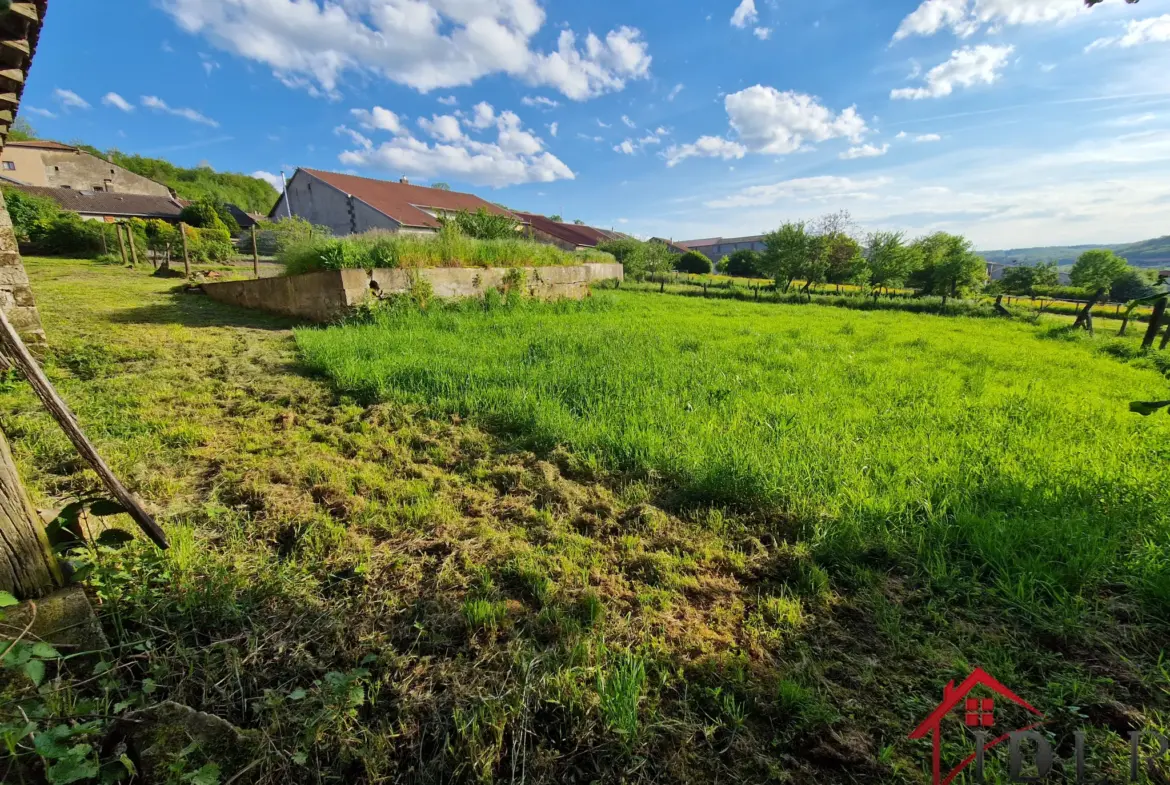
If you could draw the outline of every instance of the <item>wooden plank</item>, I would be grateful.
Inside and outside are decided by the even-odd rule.
[[[0,47],[13,50],[26,57],[30,55],[31,49],[27,39],[14,39],[8,39],[0,40]]]
[[[40,21],[35,3],[27,2],[12,2],[10,9],[11,13],[22,16],[28,20],[35,23],[41,22]]]
[[[102,480],[107,489],[137,523],[148,537],[161,549],[169,548],[165,534],[137,499],[122,484],[109,468],[81,429],[73,413],[48,380],[0,308],[0,343],[9,359],[20,369],[38,397],[57,421],[77,450]]]
[[[13,115],[11,110],[0,109],[0,123],[7,125],[11,123],[13,119]]]
[[[0,71],[0,79],[6,79],[18,85],[23,85],[25,80],[25,72],[19,68],[7,68]]]

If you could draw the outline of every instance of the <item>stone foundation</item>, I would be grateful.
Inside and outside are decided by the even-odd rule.
[[[496,268],[427,268],[416,270],[393,269],[325,271],[292,276],[242,281],[207,283],[202,287],[208,296],[218,301],[320,323],[335,321],[372,299],[411,291],[416,281],[428,283],[435,297],[444,298],[482,297],[488,289],[505,289],[517,282],[516,270]],[[556,267],[519,268],[525,293],[539,299],[582,299],[588,295],[590,283],[606,280],[625,280],[622,265],[614,263]]]
[[[11,220],[2,196],[0,196],[0,304],[7,318],[33,353],[38,354],[48,346],[29,282],[18,248]]]

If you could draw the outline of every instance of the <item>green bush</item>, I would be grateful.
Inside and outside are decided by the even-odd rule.
[[[713,268],[710,259],[701,253],[696,251],[689,251],[678,258],[675,264],[675,269],[680,272],[692,274],[710,274]]]
[[[47,197],[36,196],[14,188],[3,188],[3,195],[18,241],[22,243],[29,242],[33,234],[47,226],[55,218],[61,214],[62,210],[56,201]]]
[[[453,225],[464,235],[471,238],[483,240],[493,240],[513,238],[517,236],[517,232],[519,225],[516,219],[508,215],[497,214],[488,212],[485,208],[479,208],[474,214],[464,210],[459,211],[453,218],[440,218],[440,222],[443,226]]]
[[[1087,300],[1095,293],[1083,287],[1067,286],[1035,286],[1032,290],[1035,296],[1057,299],[1082,300]]]
[[[597,251],[611,255],[619,263],[623,265],[625,276],[633,280],[644,280],[647,275],[666,272],[673,268],[674,255],[666,244],[654,241],[644,242],[631,238],[622,238],[597,245]]]
[[[375,232],[340,239],[322,238],[291,245],[278,255],[288,274],[293,275],[321,270],[394,268],[467,267],[499,268],[559,266],[596,262],[613,262],[611,255],[595,251],[568,252],[554,246],[542,244],[516,237],[506,239],[482,240],[466,237],[453,222],[447,222],[438,233],[428,235]]]
[[[180,214],[180,221],[192,227],[200,229],[226,229],[227,227],[220,215],[222,205],[210,199],[203,198],[183,208]]]
[[[45,225],[36,227],[29,237],[29,246],[35,254],[49,255],[92,256],[103,252],[102,234],[106,224],[96,221],[84,221],[77,213],[61,212]]]
[[[725,274],[733,277],[764,278],[768,277],[763,268],[763,257],[758,251],[746,249],[736,251],[727,258]]]

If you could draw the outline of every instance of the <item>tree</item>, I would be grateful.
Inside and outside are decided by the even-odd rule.
[[[576,225],[585,225],[584,221],[580,219],[576,219],[572,222]]]
[[[222,205],[209,198],[204,198],[194,202],[183,209],[180,214],[180,221],[192,227],[203,229],[225,229],[226,226],[220,216]]]
[[[601,243],[597,250],[612,254],[617,262],[623,265],[626,276],[638,280],[644,279],[647,275],[666,272],[673,268],[675,256],[664,242],[643,242],[630,237]]]
[[[740,277],[757,278],[766,276],[763,257],[758,251],[747,249],[742,249],[734,252],[728,257],[725,272],[728,276]]]
[[[1003,276],[999,282],[1001,290],[1009,294],[1034,295],[1037,288],[1051,287],[1059,285],[1059,274],[1055,261],[1038,265],[1022,265],[1005,268]]]
[[[765,236],[763,241],[766,248],[764,255],[764,271],[779,284],[783,280],[785,293],[791,286],[792,282],[805,273],[807,263],[813,250],[813,244],[804,222],[789,222]]]
[[[862,283],[868,278],[868,268],[859,243],[852,237],[843,233],[835,233],[825,237],[823,250],[827,264],[826,281],[833,284]]]
[[[559,214],[555,214],[550,216],[549,215],[549,220],[559,223],[563,222],[563,217]]]
[[[36,131],[28,120],[20,116],[13,124],[8,137],[8,141],[29,141],[38,139],[39,137]]]
[[[987,278],[986,261],[975,253],[969,240],[961,236],[938,232],[916,240],[912,246],[918,253],[921,259],[921,266],[909,277],[909,282],[921,293],[934,294],[944,298],[953,297],[982,286]]]
[[[1130,266],[1126,272],[1114,281],[1111,287],[1109,297],[1113,302],[1124,303],[1152,296],[1156,291],[1154,287],[1155,278],[1151,273]]]
[[[451,186],[445,182],[436,182],[431,185],[431,188],[438,190],[449,191],[451,190]]]
[[[53,220],[61,214],[61,208],[56,201],[47,197],[35,196],[15,188],[4,188],[3,193],[18,241],[26,243],[34,236],[51,224]]]
[[[902,286],[911,274],[923,265],[919,250],[906,246],[902,232],[875,232],[868,235],[865,256],[870,272],[869,282],[873,289],[875,302],[880,289]]]
[[[700,252],[691,250],[687,252],[679,257],[675,264],[675,269],[681,272],[695,274],[710,274],[712,271],[712,264],[709,258]]]
[[[1113,251],[1105,249],[1099,249],[1083,252],[1069,272],[1073,285],[1092,290],[1104,289],[1109,290],[1115,281],[1127,272],[1128,266],[1126,260],[1115,255]]]

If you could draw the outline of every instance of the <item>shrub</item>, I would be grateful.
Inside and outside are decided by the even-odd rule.
[[[1085,300],[1089,299],[1094,292],[1082,287],[1070,286],[1034,286],[1032,290],[1034,295],[1038,297],[1046,297],[1056,299]]]
[[[279,259],[285,265],[287,274],[293,275],[320,270],[364,268],[493,267],[513,268],[572,265],[593,261],[612,261],[612,256],[595,251],[568,252],[554,246],[537,243],[518,237],[490,240],[479,240],[463,235],[454,223],[447,222],[438,233],[427,235],[375,232],[338,239],[323,238],[292,245],[279,254]]]
[[[679,257],[675,264],[675,269],[680,272],[696,274],[708,274],[712,272],[712,264],[709,258],[697,251],[689,251]]]
[[[767,276],[763,268],[763,257],[758,251],[743,249],[735,252],[728,257],[725,272],[728,276],[755,278],[766,278]]]
[[[625,275],[634,280],[642,280],[649,274],[665,272],[673,268],[674,256],[666,244],[654,241],[644,242],[631,238],[624,238],[600,244],[596,250],[610,255],[623,265]]]
[[[14,188],[3,188],[3,194],[18,241],[25,243],[29,242],[33,233],[45,227],[62,212],[57,202],[47,197],[36,196]]]
[[[29,238],[29,244],[35,253],[50,255],[68,255],[91,256],[103,252],[102,235],[106,224],[96,221],[84,221],[77,213],[61,212],[45,225],[35,227]]]
[[[202,229],[206,228],[213,229],[227,229],[226,224],[222,220],[219,213],[222,206],[212,200],[203,198],[182,209],[179,220],[191,227]]]
[[[440,222],[443,226],[454,225],[463,234],[467,237],[484,240],[516,238],[519,224],[513,216],[490,213],[484,208],[479,208],[474,214],[465,210],[459,211],[453,218],[441,218]]]

